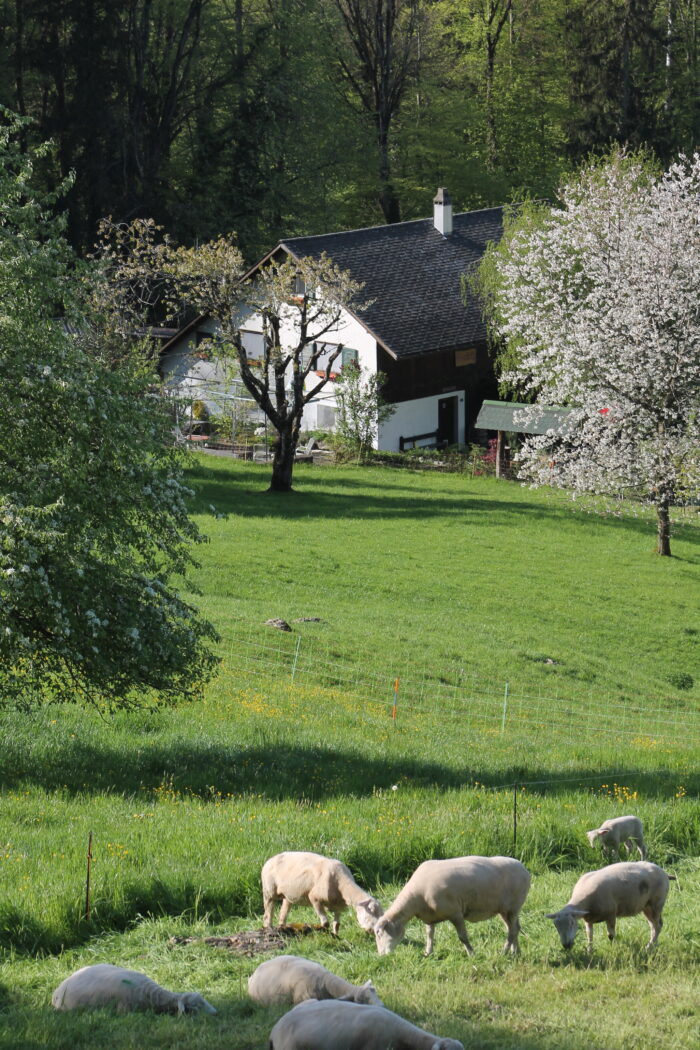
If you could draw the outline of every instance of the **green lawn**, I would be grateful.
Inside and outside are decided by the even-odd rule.
[[[337,940],[318,933],[291,947],[355,981],[372,977],[385,1003],[425,1027],[477,1047],[528,1050],[619,1050],[654,1043],[696,1050],[700,949],[698,571],[700,530],[692,513],[674,538],[674,559],[654,557],[653,522],[630,515],[603,519],[575,511],[561,494],[540,494],[491,480],[374,469],[298,467],[298,491],[288,498],[266,494],[266,468],[201,456],[193,460],[194,505],[211,542],[201,549],[200,603],[221,631],[222,673],[198,706],[105,718],[73,708],[3,716],[0,761],[0,1048],[182,1047],[191,1050],[263,1048],[279,1011],[263,1011],[248,1002],[244,983],[258,961],[199,943],[168,945],[171,934],[194,936],[256,928],[261,922],[259,871],[264,859],[283,848],[311,849],[344,859],[365,886],[388,903],[415,866],[426,857],[515,852],[533,872],[533,887],[522,917],[521,959],[500,957],[503,935],[498,919],[470,930],[477,954],[468,960],[451,929],[438,927],[435,957],[422,959],[422,930],[415,922],[396,954],[382,959],[349,915]],[[567,958],[545,913],[564,904],[578,875],[599,863],[583,834],[606,817],[628,812],[644,819],[651,859],[675,873],[658,950],[647,956],[644,918],[621,920],[612,946],[599,926],[590,960],[581,943]],[[221,1009],[216,1018],[59,1016],[48,1006],[51,990],[74,968],[98,960],[140,968],[176,991],[195,987]],[[83,918],[87,840],[92,830],[94,858],[90,921]],[[289,635],[262,625],[270,617],[285,617],[294,629]],[[399,677],[398,718],[391,719],[394,680]]]

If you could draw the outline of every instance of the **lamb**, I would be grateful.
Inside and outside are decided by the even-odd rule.
[[[628,815],[604,821],[599,828],[586,832],[589,843],[593,848],[599,841],[602,851],[609,857],[615,856],[620,860],[620,845],[624,842],[628,856],[631,851],[633,842],[636,843],[641,860],[646,860],[647,853],[644,841],[642,822],[638,817]]]
[[[519,914],[530,888],[530,873],[517,859],[499,856],[493,857],[468,856],[459,858],[425,861],[418,867],[392,904],[374,926],[377,948],[380,955],[388,954],[404,939],[406,925],[414,916],[425,922],[426,934],[425,956],[430,955],[433,949],[434,927],[438,922],[451,921],[468,954],[473,953],[464,921],[477,922],[500,915],[508,930],[504,951],[518,953]]]
[[[197,992],[174,993],[160,986],[148,976],[140,972],[109,964],[97,964],[81,968],[64,980],[53,992],[52,1005],[59,1010],[71,1010],[81,1008],[113,1007],[121,1013],[140,1010],[152,1010],[158,1013],[181,1014],[203,1011],[214,1015],[218,1011]]]
[[[376,921],[383,913],[381,903],[358,886],[347,866],[340,861],[310,852],[284,852],[271,857],[263,866],[261,875],[264,907],[264,927],[271,927],[276,900],[282,900],[278,924],[285,925],[291,904],[308,903],[313,907],[319,917],[322,927],[327,928],[329,921],[326,909],[334,914],[333,933],[338,934],[341,913],[349,906],[354,908],[359,925],[366,931],[371,931]]]
[[[463,1044],[455,1039],[438,1037],[412,1024],[384,1007],[363,1005],[345,1001],[325,1001],[309,1000],[296,1006],[279,1020],[271,1031],[268,1050],[332,1050],[429,1050],[463,1050]]]
[[[285,1003],[294,1005],[308,999],[324,1000],[329,999],[342,999],[368,1005],[383,1006],[370,979],[361,986],[355,985],[332,973],[320,964],[304,958],[291,955],[281,955],[262,963],[249,978],[248,985],[249,994],[257,1002],[264,1006]]]
[[[662,925],[661,913],[668,893],[670,876],[655,864],[643,861],[614,863],[598,870],[584,874],[575,885],[568,903],[558,912],[547,914],[555,922],[564,949],[571,949],[577,932],[579,917],[584,920],[587,935],[588,951],[592,948],[593,924],[605,921],[610,941],[614,938],[617,918],[636,915],[643,911],[651,929],[651,936],[647,948],[651,949],[656,942]]]

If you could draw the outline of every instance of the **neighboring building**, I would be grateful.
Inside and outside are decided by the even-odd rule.
[[[466,443],[470,440],[483,399],[496,395],[496,381],[487,350],[485,328],[478,302],[468,294],[463,300],[462,277],[479,264],[488,243],[499,240],[502,230],[502,208],[493,208],[453,215],[448,193],[442,188],[434,200],[434,218],[330,234],[285,239],[250,272],[281,252],[294,258],[327,256],[364,286],[360,297],[369,304],[360,310],[348,310],[336,331],[323,337],[329,346],[345,346],[336,370],[354,359],[365,369],[386,373],[385,398],[396,405],[395,414],[379,429],[378,448],[397,451],[417,445]],[[215,333],[211,320],[201,316],[184,328],[161,350],[160,371],[165,381],[181,392],[205,401],[216,412],[231,397],[248,397],[241,384],[225,377],[214,361],[197,359],[197,346]],[[305,429],[333,429],[335,418],[334,384],[328,383],[318,398],[307,407],[304,419]],[[244,332],[244,344],[251,359],[260,356],[261,336],[251,315],[249,331]]]

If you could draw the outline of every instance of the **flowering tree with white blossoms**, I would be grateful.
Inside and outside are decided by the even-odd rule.
[[[675,500],[697,497],[700,485],[700,157],[682,158],[663,175],[655,176],[643,158],[616,152],[605,163],[587,168],[562,190],[557,208],[529,207],[514,217],[499,246],[491,249],[480,281],[495,335],[502,341],[501,378],[511,391],[535,403],[526,413],[535,417],[538,404],[565,406],[571,410],[564,431],[527,439],[520,457],[520,476],[537,485],[557,485],[574,490],[628,496],[646,501],[657,510],[657,553],[670,555],[670,508]]]
[[[27,706],[58,700],[85,701],[103,708],[132,707],[196,696],[218,662],[210,647],[217,634],[181,592],[192,562],[192,544],[203,539],[188,514],[179,455],[172,447],[172,423],[140,360],[131,362],[127,354],[117,368],[85,353],[80,337],[81,319],[75,312],[78,268],[53,211],[57,199],[43,197],[33,185],[33,155],[21,152],[16,142],[21,124],[4,114],[0,122],[0,555],[0,704]],[[73,325],[55,320],[62,315],[71,318]]]

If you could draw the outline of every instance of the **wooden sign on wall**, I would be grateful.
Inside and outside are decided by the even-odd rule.
[[[476,363],[477,355],[476,347],[455,351],[455,367],[459,367]]]

